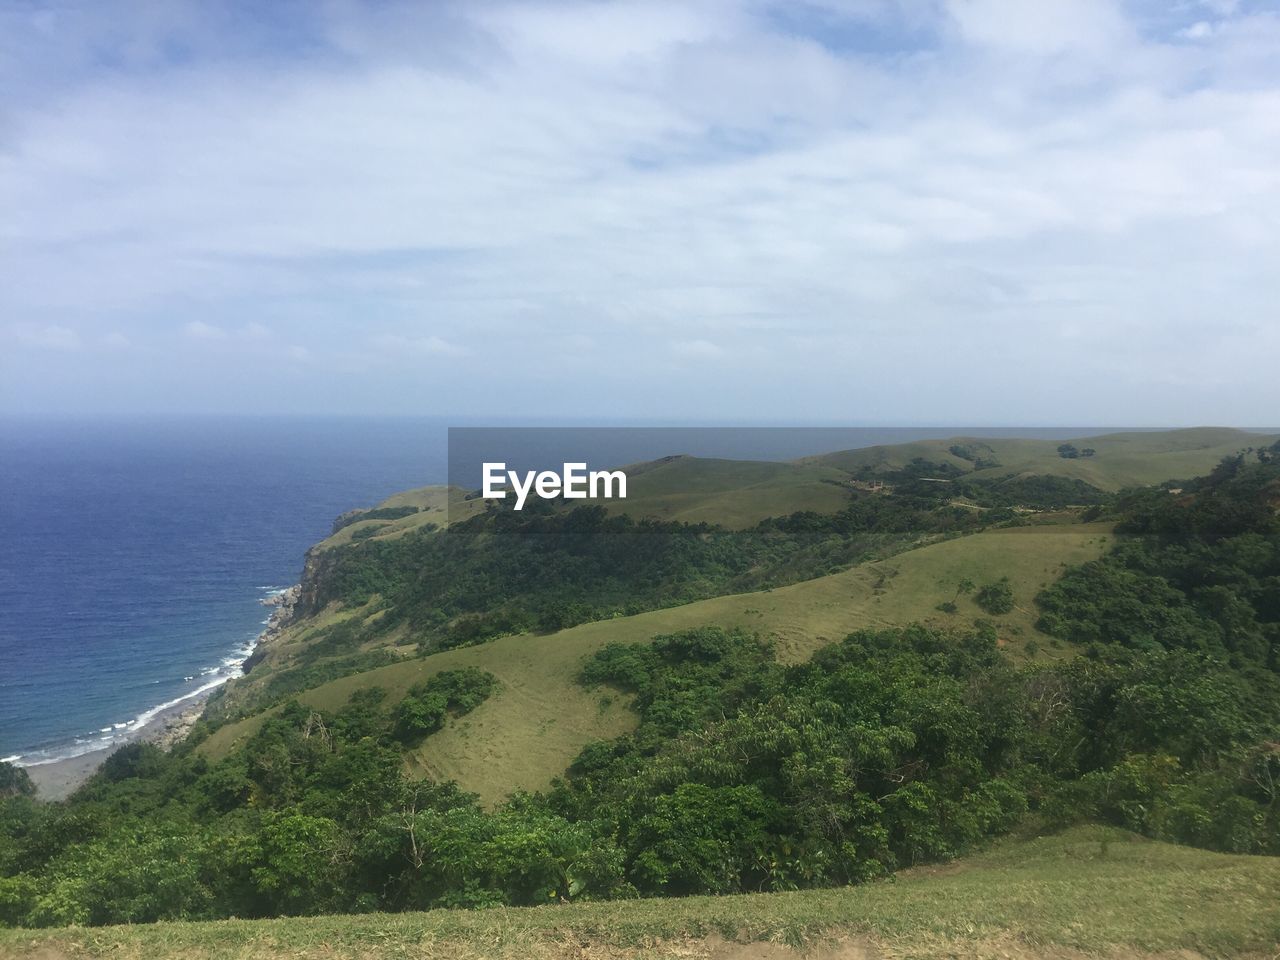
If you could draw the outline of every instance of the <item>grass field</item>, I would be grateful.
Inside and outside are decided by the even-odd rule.
[[[850,473],[867,468],[894,469],[918,457],[985,477],[1016,475],[1053,475],[1082,480],[1107,491],[1204,474],[1222,458],[1246,447],[1270,444],[1280,437],[1224,428],[1195,428],[1175,431],[1118,433],[1070,441],[1079,448],[1092,447],[1097,454],[1086,459],[1063,459],[1056,450],[1060,441],[956,437],[836,452],[791,462],[743,461],[677,456],[629,466],[627,499],[600,501],[610,512],[692,523],[705,522],[739,530],[769,517],[805,510],[831,514],[848,502]],[[429,486],[396,494],[377,507],[418,506],[418,513],[393,521],[357,521],[318,544],[320,549],[347,544],[358,535],[392,539],[430,523],[442,526],[468,518],[484,508],[485,503],[457,487]],[[956,444],[982,444],[1000,464],[974,472],[973,463],[949,452]]]
[[[954,616],[936,611],[937,603],[954,598],[959,580],[969,578],[980,585],[1008,575],[1018,604],[1010,615],[995,619],[1003,643],[1017,656],[1032,637],[1040,644],[1039,657],[1064,656],[1035,631],[1034,594],[1068,566],[1099,556],[1113,539],[1105,524],[1012,527],[939,542],[835,574],[767,591],[726,596],[634,616],[594,622],[551,634],[513,636],[380,668],[327,683],[299,696],[303,702],[329,711],[344,705],[356,688],[383,686],[393,702],[436,671],[473,665],[494,673],[502,688],[467,716],[431,737],[405,761],[412,771],[438,779],[454,779],[492,804],[514,789],[542,789],[571,762],[588,742],[625,733],[636,721],[623,699],[605,690],[587,691],[573,680],[583,659],[609,642],[646,642],[654,636],[702,625],[740,626],[775,639],[782,658],[796,662],[856,629],[926,621],[945,626],[969,625],[983,613],[965,596]],[[260,726],[260,715],[221,728],[201,749],[220,757]]]
[[[48,960],[94,957],[136,960],[400,960],[407,958],[573,960],[662,958],[754,960],[807,956],[820,960],[868,960],[872,958],[979,958],[1076,960],[1083,957],[1142,958],[1275,958],[1280,940],[1280,859],[1217,854],[1145,840],[1113,829],[1080,826],[1055,836],[1003,840],[988,851],[948,865],[904,871],[891,880],[854,887],[789,893],[605,902],[522,908],[151,925],[41,931],[0,930],[0,957],[32,957]]]
[[[843,451],[811,458],[800,462],[824,465],[850,472],[869,467],[889,469],[902,467],[918,456],[934,463],[948,464],[978,477],[1001,477],[1009,475],[1055,475],[1084,481],[1104,490],[1113,491],[1127,486],[1156,484],[1171,479],[1183,479],[1205,474],[1223,458],[1249,446],[1257,447],[1272,444],[1280,437],[1226,428],[1209,427],[1157,432],[1123,432],[1069,441],[970,437],[960,437]],[[1000,465],[974,471],[972,462],[950,453],[951,446],[963,444],[985,444]],[[1078,448],[1093,448],[1097,453],[1089,458],[1063,459],[1056,449],[1063,442],[1071,442]]]
[[[849,502],[846,471],[822,464],[724,460],[677,456],[628,468],[628,497],[624,500],[600,501],[610,512],[692,523],[707,522],[735,530],[751,526],[767,517],[784,515],[803,510],[832,514]]]
[[[435,485],[400,492],[378,504],[376,508],[415,506],[419,512],[394,520],[358,520],[344,527],[316,545],[316,549],[323,550],[351,543],[355,536],[373,530],[375,539],[392,539],[431,524],[441,527],[466,519],[483,509],[484,501],[467,498],[467,492],[458,487]]]

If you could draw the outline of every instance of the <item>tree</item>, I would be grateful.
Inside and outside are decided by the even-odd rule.
[[[986,612],[994,616],[1007,614],[1014,609],[1014,596],[1007,577],[997,582],[984,585],[975,596],[975,602]]]
[[[0,800],[20,796],[31,796],[35,794],[36,788],[25,769],[18,767],[7,761],[0,761]]]

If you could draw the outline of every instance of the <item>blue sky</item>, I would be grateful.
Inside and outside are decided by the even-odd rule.
[[[0,411],[21,414],[184,413],[343,413],[1001,424],[1268,424],[1280,420],[1280,5],[1201,0],[1143,4],[1092,0],[834,0],[662,2],[8,2],[0,13]]]

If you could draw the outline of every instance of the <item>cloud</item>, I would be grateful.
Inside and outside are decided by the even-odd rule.
[[[200,321],[194,320],[187,323],[183,328],[186,336],[196,340],[226,340],[227,334],[223,328]]]
[[[59,325],[45,325],[25,323],[12,325],[11,331],[15,340],[21,344],[46,350],[61,351],[70,351],[79,350],[84,344],[78,331]]]
[[[1259,355],[1280,289],[1270,249],[1280,211],[1280,16],[1259,6],[1212,0],[1177,5],[1101,0],[948,0],[914,5],[892,0],[464,3],[344,2],[300,7],[289,18],[248,17],[225,5],[135,2],[103,12],[93,5],[24,5],[0,12],[0,81],[11,94],[0,114],[0,203],[5,211],[6,283],[0,287],[0,313],[100,343],[107,330],[165,354],[171,369],[204,389],[193,407],[268,410],[294,402],[265,377],[229,395],[227,373],[303,342],[318,362],[296,373],[339,403],[370,412],[478,402],[513,405],[532,392],[545,412],[574,413],[581,395],[608,392],[619,413],[642,418],[714,404],[739,417],[885,408],[904,418],[1037,419],[1241,422],[1280,405],[1280,386],[1258,376],[1229,393],[1129,386],[1151,364],[1225,381]],[[51,364],[17,372],[30,403],[102,408],[115,381],[58,374]],[[998,358],[1003,382],[942,401],[931,387]],[[655,394],[651,384],[679,357],[724,360]],[[396,360],[471,356],[467,364],[436,363],[429,379]],[[1225,316],[1244,332],[1211,345],[1206,331]],[[174,325],[189,338],[243,349],[178,350]],[[548,379],[569,344],[573,382]],[[128,371],[131,351],[117,351],[103,367]],[[745,391],[751,357],[768,366]],[[128,402],[162,404],[140,387]]]
[[[1113,47],[1131,38],[1132,28],[1123,16],[1118,5],[1110,0],[1037,0],[1033,4],[1015,0],[948,0],[947,9],[967,41],[1003,49],[1038,55],[1054,54],[1069,50],[1099,50]]]
[[[678,358],[686,360],[707,360],[719,358],[724,354],[724,350],[712,342],[702,339],[676,341],[671,346],[672,353]]]
[[[378,349],[387,354],[401,356],[462,356],[468,353],[465,348],[437,336],[409,337],[398,335],[382,335],[375,338],[373,342]]]

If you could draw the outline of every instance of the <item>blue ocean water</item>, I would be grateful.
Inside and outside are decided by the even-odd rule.
[[[82,753],[120,741],[162,706],[236,674],[268,615],[260,599],[297,581],[306,548],[328,534],[334,516],[353,507],[367,506],[405,488],[446,481],[449,443],[446,421],[430,419],[314,419],[293,418],[69,422],[0,420],[0,756],[28,764]],[[846,448],[948,435],[1077,437],[1096,432],[1081,428],[961,429],[933,428],[526,430],[464,433],[459,441],[500,458],[538,460],[563,456],[611,466],[672,453],[755,459],[785,459]]]
[[[180,421],[107,421],[92,423],[0,421],[0,759],[20,755],[23,764],[89,751],[119,738],[148,711],[234,673],[270,612],[258,602],[268,591],[296,583],[306,548],[328,534],[333,517],[352,507],[370,505],[398,490],[444,480],[445,423],[425,420],[197,419]]]

